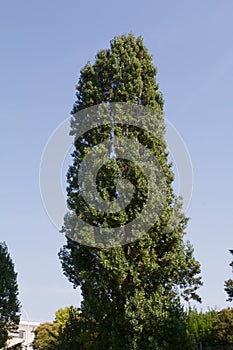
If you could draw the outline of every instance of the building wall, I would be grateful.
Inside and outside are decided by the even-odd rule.
[[[14,345],[22,343],[22,349],[25,350],[32,350],[32,346],[31,345],[35,335],[34,332],[35,328],[41,324],[37,322],[33,322],[21,321],[18,328],[18,331],[15,332],[11,334],[12,338],[9,340],[8,344],[8,348],[12,347]]]

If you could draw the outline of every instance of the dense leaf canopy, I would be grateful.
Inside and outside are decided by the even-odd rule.
[[[181,303],[183,299],[200,299],[196,292],[201,284],[199,263],[194,259],[192,244],[184,242],[184,235],[188,220],[182,212],[182,201],[175,196],[172,185],[174,177],[169,162],[163,133],[159,140],[151,135],[122,124],[114,131],[115,135],[134,140],[143,140],[143,144],[156,156],[165,177],[165,188],[161,189],[154,182],[154,189],[159,197],[163,189],[165,196],[165,203],[161,214],[149,231],[140,238],[124,246],[108,248],[96,248],[87,246],[68,238],[67,243],[59,253],[64,273],[76,288],[80,285],[83,297],[82,306],[82,314],[88,322],[96,335],[94,342],[90,345],[90,349],[106,350],[129,349],[151,349],[168,350],[191,349],[190,340],[186,334],[185,317]],[[77,87],[77,99],[72,110],[71,133],[75,136],[78,130],[76,113],[88,107],[102,103],[125,102],[150,108],[158,116],[161,130],[166,130],[162,114],[164,101],[156,80],[156,69],[153,64],[152,56],[148,52],[141,37],[136,38],[130,34],[114,38],[110,43],[110,49],[99,51],[93,64],[89,62],[82,70]],[[81,141],[76,139],[73,162],[68,172],[68,186],[67,191],[70,213],[64,223],[63,231],[68,237],[71,229],[72,215],[82,215],[83,204],[79,196],[78,173],[79,167],[85,155],[85,149],[90,150],[99,140],[99,135],[86,133]],[[99,189],[105,199],[110,199],[112,187],[104,188],[114,169],[110,167],[99,173]],[[111,131],[101,129],[100,134],[104,132],[104,138],[111,138]],[[99,221],[97,226],[102,225],[104,221]]]

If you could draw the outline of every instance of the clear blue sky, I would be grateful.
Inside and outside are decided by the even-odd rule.
[[[41,201],[38,180],[40,158],[43,148],[54,128],[68,116],[75,98],[74,86],[78,79],[80,69],[89,60],[93,61],[97,50],[108,47],[110,38],[131,31],[136,35],[142,35],[158,69],[158,80],[165,99],[165,115],[176,127],[185,141],[192,159],[194,175],[194,187],[192,200],[187,215],[191,217],[187,237],[194,244],[196,258],[201,262],[204,286],[200,291],[203,301],[203,310],[210,306],[220,308],[230,304],[225,303],[224,280],[232,276],[229,266],[231,259],[228,249],[233,248],[232,209],[233,183],[232,179],[233,167],[232,159],[233,141],[233,43],[233,4],[232,0],[162,1],[151,0],[139,1],[80,1],[68,0],[44,1],[14,1],[0,3],[0,78],[0,96],[1,136],[0,140],[1,178],[0,184],[1,204],[0,241],[6,241],[17,270],[22,305],[30,320],[39,321],[51,320],[56,310],[67,305],[80,305],[80,295],[64,277],[57,255],[66,239],[53,227],[46,214]]]

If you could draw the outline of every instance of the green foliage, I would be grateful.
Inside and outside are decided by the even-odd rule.
[[[38,350],[71,350],[76,349],[85,350],[89,349],[90,344],[92,343],[95,336],[93,332],[89,322],[82,318],[77,308],[72,306],[68,306],[60,309],[55,313],[55,318],[54,322],[50,323],[43,323],[35,329],[35,338],[33,342],[33,349]]]
[[[232,345],[233,347],[233,308],[229,308],[227,309],[223,309],[219,312],[217,317],[213,320],[214,332],[215,344],[218,345]]]
[[[80,78],[76,87],[77,91],[77,100],[74,105],[72,113],[74,114],[78,111],[91,106],[105,102],[130,102],[156,109],[160,114],[163,107],[163,99],[161,94],[158,89],[159,87],[155,80],[156,70],[152,62],[152,58],[145,46],[141,37],[136,38],[131,34],[114,38],[110,43],[110,49],[98,51],[95,62],[93,66],[89,61],[82,70]],[[73,124],[74,132],[76,128]]]
[[[84,319],[80,315],[77,309],[73,307],[67,307],[66,309],[68,312],[68,317],[64,327],[60,328],[59,336],[59,340],[57,350],[67,350],[80,349],[84,350],[89,349],[90,345],[93,341],[94,335],[91,328],[89,324],[87,329],[87,324]]]
[[[156,157],[163,171],[165,178],[165,202],[162,213],[154,225],[142,238],[121,247],[102,249],[85,246],[69,239],[59,254],[65,274],[75,287],[81,286],[83,300],[81,309],[82,316],[86,321],[86,329],[92,329],[94,336],[89,348],[101,350],[136,349],[171,350],[192,349],[191,339],[186,330],[185,316],[181,305],[182,299],[200,299],[196,292],[201,284],[200,274],[200,266],[193,256],[193,249],[190,243],[185,244],[183,240],[188,219],[183,215],[181,199],[176,198],[172,187],[173,175],[171,171],[163,133],[165,127],[162,115],[163,99],[155,78],[156,72],[151,56],[144,45],[141,37],[137,38],[131,34],[114,38],[110,44],[110,49],[98,52],[94,64],[89,63],[82,69],[77,88],[77,100],[72,111],[71,134],[76,135],[78,124],[74,114],[87,107],[104,102],[127,102],[148,107],[154,110],[161,116],[159,120],[162,133],[160,140],[142,131],[138,132],[135,128],[128,128],[126,133],[127,125],[117,126],[116,134],[131,139],[140,139]],[[111,136],[106,128],[96,134],[85,133],[82,140],[75,141],[74,161],[68,172],[68,204],[72,214],[64,221],[63,233],[69,234],[73,212],[82,216],[83,204],[79,197],[78,176],[79,165],[90,147]],[[112,167],[99,172],[98,185],[104,199],[110,199],[114,194],[111,177]],[[141,194],[146,194],[146,183],[141,181]],[[102,218],[96,218],[96,224],[103,224]],[[132,213],[127,213],[126,221],[131,218]],[[158,188],[154,188],[156,194],[161,195]],[[121,226],[121,217],[117,223]],[[80,329],[85,330],[83,323]]]
[[[20,304],[18,300],[18,294],[17,275],[14,269],[14,265],[8,251],[6,244],[0,242],[0,348],[3,348],[8,338],[10,332],[14,331],[19,323],[20,317]]]
[[[92,333],[91,328],[86,329],[86,323],[79,313],[78,309],[72,306],[68,306],[63,309],[59,309],[55,314],[55,322],[60,324],[58,340],[57,350],[63,350],[84,349],[88,349],[88,345],[91,343],[93,334]]]
[[[194,308],[195,309],[190,309],[187,316],[187,330],[188,334],[192,337],[197,348],[198,348],[199,344],[202,343],[202,345],[206,347],[215,345],[214,336],[214,320],[218,315],[217,311],[215,310],[209,310],[207,313],[199,312]]]
[[[60,325],[57,323],[51,323],[47,322],[39,325],[35,330],[35,337],[32,344],[34,350],[56,350],[58,346],[58,341]]]
[[[233,301],[233,280],[231,279],[227,279],[229,280],[225,281],[225,289],[224,289],[226,292],[228,296],[227,301]],[[229,265],[229,266],[233,268],[233,260]],[[230,251],[233,255],[233,251],[231,250]]]
[[[60,329],[59,338],[59,343],[57,349],[63,350],[67,350],[78,349],[80,344],[79,343],[80,333],[79,320],[79,316],[77,312],[75,312],[75,308],[71,308],[73,309],[68,309],[68,316],[66,321],[62,328]]]
[[[227,279],[229,280],[225,281],[225,291],[227,292],[228,296],[227,301],[231,301],[229,302],[233,301],[233,280],[231,279]]]
[[[79,314],[78,309],[72,306],[66,306],[65,308],[61,308],[57,311],[55,313],[55,320],[54,322],[59,324],[60,326],[61,324],[62,329],[64,329],[67,323],[70,319],[71,317],[73,318],[74,316],[76,320],[77,319],[79,318]]]
[[[219,349],[225,346],[227,350],[229,346],[233,347],[233,309],[222,309],[219,313],[215,310],[211,310],[205,313],[196,311],[196,309],[192,310],[190,309],[187,315],[187,330],[188,334],[192,337],[197,349],[199,349],[199,344],[202,344],[203,348],[208,349]]]

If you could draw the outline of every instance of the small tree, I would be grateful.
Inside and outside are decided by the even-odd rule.
[[[63,308],[64,314],[63,316],[61,310],[56,314],[56,319],[60,319],[62,323],[62,327],[60,328],[59,337],[59,342],[57,350],[59,350],[88,349],[87,346],[91,339],[90,332],[87,333],[88,338],[83,330],[83,324],[82,319],[79,312],[77,308],[71,306],[64,309]],[[87,344],[84,344],[84,340],[85,342]]]
[[[227,292],[228,296],[227,301],[230,301],[230,303],[233,299],[233,280],[231,279],[227,279],[229,280],[225,281],[225,289],[223,289]],[[229,266],[233,268],[233,260],[229,265]],[[233,256],[233,250],[230,250],[230,252]]]
[[[38,326],[35,331],[35,338],[33,342],[33,349],[38,350],[67,350],[80,349],[84,350],[89,349],[90,344],[93,342],[94,335],[91,327],[87,327],[87,323],[84,319],[80,313],[78,309],[73,306],[69,306],[59,309],[55,314],[55,318],[53,322],[49,322],[43,323]]]
[[[233,308],[229,308],[227,309],[223,309],[219,312],[217,317],[214,320],[214,334],[215,344],[219,346],[221,345],[224,346],[232,346],[233,348]]]
[[[58,345],[58,341],[60,325],[57,323],[47,322],[39,325],[35,330],[35,337],[32,344],[34,350],[56,350]]]
[[[60,324],[61,326],[61,328],[65,328],[66,325],[70,318],[71,313],[72,314],[75,314],[78,318],[79,314],[78,309],[73,306],[66,306],[65,308],[61,308],[56,311],[55,314],[55,318],[54,322]]]
[[[14,265],[10,256],[6,245],[4,242],[0,243],[0,348],[4,347],[9,337],[9,332],[16,330],[20,320],[20,304],[18,299],[18,295],[17,274],[14,270]]]

